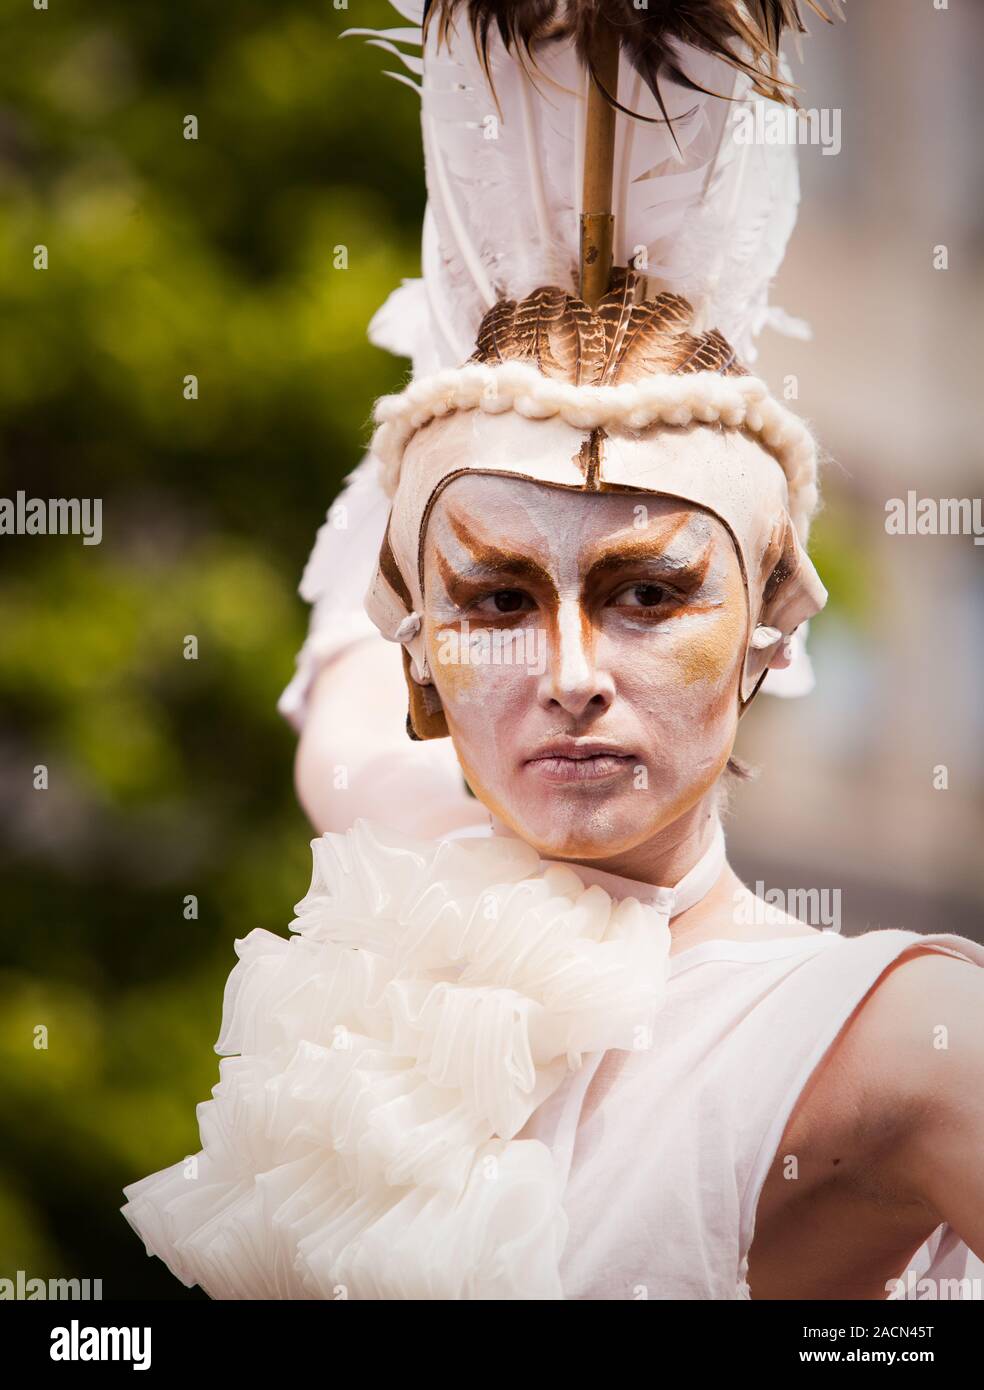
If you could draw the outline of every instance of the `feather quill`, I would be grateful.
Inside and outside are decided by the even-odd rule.
[[[428,197],[422,244],[423,283],[406,282],[392,313],[377,315],[377,342],[414,358],[414,373],[465,361],[487,312],[500,300],[520,302],[540,287],[555,286],[577,300],[583,130],[586,84],[583,56],[598,9],[623,28],[617,92],[633,115],[617,114],[615,142],[615,261],[642,277],[627,304],[625,281],[611,281],[623,308],[607,306],[600,368],[596,321],[566,312],[555,322],[556,296],[526,310],[523,331],[549,371],[579,362],[583,380],[599,380],[612,370],[624,339],[646,342],[642,318],[632,321],[632,302],[664,294],[694,303],[696,337],[715,325],[744,361],[755,361],[754,339],[766,323],[799,326],[768,305],[768,291],[795,221],[799,194],[794,146],[739,146],[732,137],[735,114],[761,100],[794,104],[793,85],[778,48],[783,31],[804,32],[802,10],[830,19],[817,0],[652,0],[643,12],[629,0],[559,4],[546,0],[401,0],[393,5],[405,25],[379,31],[351,30],[396,53],[407,71],[390,74],[419,91]]]

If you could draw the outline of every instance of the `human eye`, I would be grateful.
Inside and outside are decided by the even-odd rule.
[[[638,581],[622,587],[612,594],[608,601],[608,605],[633,610],[635,616],[642,616],[663,611],[680,602],[680,597],[677,592],[666,585],[652,581]]]
[[[473,605],[473,611],[483,617],[508,616],[533,611],[536,606],[530,595],[520,589],[498,589],[478,598]]]

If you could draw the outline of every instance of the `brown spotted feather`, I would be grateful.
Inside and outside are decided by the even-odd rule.
[[[508,360],[510,354],[507,350],[506,336],[509,324],[516,307],[516,301],[509,299],[501,299],[483,317],[477,337],[476,347],[469,360],[496,363]]]
[[[542,286],[521,300],[502,300],[487,312],[480,327],[477,344],[470,360],[494,364],[511,360],[532,362],[545,376],[579,385],[625,384],[663,373],[678,375],[711,370],[726,375],[744,375],[748,372],[720,331],[694,332],[694,308],[681,296],[665,292],[649,299],[638,298],[641,282],[637,274],[620,266],[613,275],[615,285],[593,310],[580,299],[556,286]]]

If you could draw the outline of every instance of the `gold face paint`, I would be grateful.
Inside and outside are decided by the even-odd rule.
[[[747,614],[741,570],[732,539],[723,524],[702,509],[651,494],[579,492],[514,478],[462,475],[446,486],[432,507],[424,545],[424,628],[427,659],[465,775],[477,796],[518,834],[551,857],[626,864],[627,859],[699,806],[715,783],[731,753],[737,721],[738,685],[747,636]]]
[[[701,640],[680,655],[686,685],[700,680],[719,681],[725,677],[734,662],[736,650],[743,641],[746,626],[743,599],[743,588],[740,573],[735,572],[725,578],[725,601],[703,610],[716,616],[716,621],[701,632]],[[694,607],[689,611],[699,611]]]

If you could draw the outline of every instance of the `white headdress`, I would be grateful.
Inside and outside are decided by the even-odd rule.
[[[640,490],[687,499],[717,515],[731,531],[745,576],[749,605],[748,649],[740,699],[757,689],[779,645],[823,606],[827,595],[804,551],[817,498],[817,450],[810,431],[741,362],[754,360],[754,338],[766,323],[797,333],[804,330],[766,302],[797,213],[798,185],[794,146],[740,141],[741,120],[755,102],[789,101],[790,74],[777,49],[784,24],[803,32],[795,0],[657,0],[640,10],[628,0],[531,6],[466,0],[404,1],[395,7],[423,28],[364,31],[418,76],[429,204],[423,232],[423,279],[400,288],[369,326],[375,343],[412,355],[416,376],[403,392],[377,401],[372,445],[393,503],[387,539],[365,606],[382,634],[406,648],[408,675],[423,680],[421,547],[428,509],[441,486],[463,470],[510,473],[561,487]],[[399,43],[421,43],[422,58],[399,50]],[[457,33],[466,9],[473,33]]]

